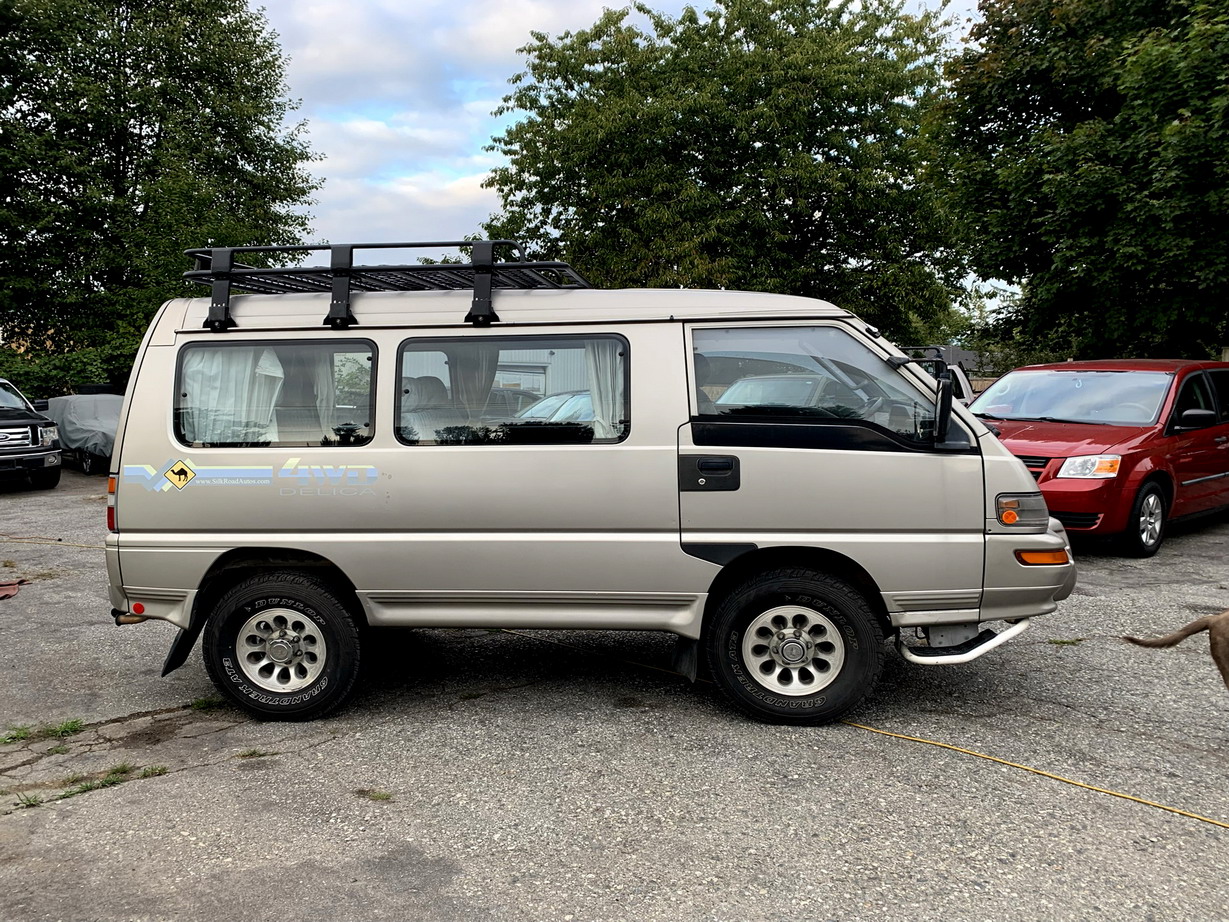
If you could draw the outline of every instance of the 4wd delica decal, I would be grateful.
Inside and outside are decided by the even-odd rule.
[[[343,496],[376,495],[371,486],[378,479],[378,469],[371,465],[335,465],[303,463],[300,458],[290,458],[276,474],[280,485],[279,496]]]
[[[122,482],[141,486],[150,492],[180,491],[190,485],[194,488],[212,486],[268,486],[278,481],[280,496],[348,496],[375,495],[372,485],[378,480],[378,469],[370,465],[337,465],[304,463],[301,458],[292,457],[276,470],[272,465],[214,466],[198,464],[186,458],[177,458],[160,466],[127,464],[122,467]]]

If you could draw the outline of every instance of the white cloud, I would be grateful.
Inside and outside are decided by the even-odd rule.
[[[311,210],[317,238],[335,242],[451,238],[471,233],[500,206],[496,194],[479,186],[497,159],[481,150],[501,129],[490,114],[509,89],[507,80],[526,66],[517,49],[531,41],[531,30],[555,35],[592,26],[606,6],[625,7],[621,0],[263,0],[266,16],[290,61],[287,77],[291,97],[303,100],[297,116],[308,120],[311,147],[324,158],[312,170],[326,182]],[[677,15],[686,0],[650,0],[650,6]],[[976,0],[954,0],[948,13],[965,17]],[[920,5],[936,6],[940,0],[913,0]]]

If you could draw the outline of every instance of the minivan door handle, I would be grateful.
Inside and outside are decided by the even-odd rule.
[[[736,456],[720,455],[679,455],[679,489],[684,492],[707,491],[734,491],[740,489],[740,471],[739,460]]]

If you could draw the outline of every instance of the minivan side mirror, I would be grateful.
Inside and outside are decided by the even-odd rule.
[[[1188,409],[1180,414],[1174,427],[1175,431],[1187,431],[1205,428],[1214,425],[1217,421],[1216,414],[1213,410],[1201,409]]]

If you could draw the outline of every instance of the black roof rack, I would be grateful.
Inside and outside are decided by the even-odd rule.
[[[184,273],[184,279],[211,286],[212,298],[205,328],[219,333],[237,325],[230,311],[231,287],[246,292],[270,294],[330,291],[333,297],[323,324],[341,330],[357,323],[349,307],[352,291],[473,290],[473,301],[464,321],[483,327],[499,320],[491,301],[492,289],[585,288],[593,287],[566,262],[527,261],[519,242],[508,240],[489,241],[415,242],[294,246],[215,247],[185,251],[195,260],[195,268]],[[420,263],[404,265],[355,265],[354,250],[428,248],[471,247],[471,263]],[[234,261],[237,253],[296,253],[330,251],[330,266],[286,268],[259,268]],[[514,261],[495,261],[496,248],[511,249]]]

